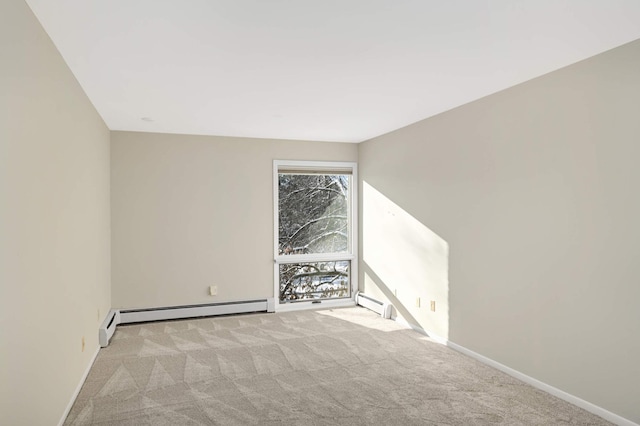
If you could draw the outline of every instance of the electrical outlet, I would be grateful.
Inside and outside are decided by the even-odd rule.
[[[209,289],[209,293],[212,297],[213,296],[217,295],[218,291],[217,286],[210,286]]]
[[[432,312],[435,312],[436,310],[436,303],[433,299],[431,302],[430,300],[430,308]]]
[[[415,306],[418,307],[420,307],[420,297],[417,297],[415,302]]]

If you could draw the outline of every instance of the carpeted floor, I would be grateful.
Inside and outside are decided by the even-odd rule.
[[[609,425],[602,419],[428,339],[362,308],[342,309],[236,316],[119,326],[110,345],[101,351],[65,423],[69,425],[350,425],[475,425],[493,424],[516,425]]]

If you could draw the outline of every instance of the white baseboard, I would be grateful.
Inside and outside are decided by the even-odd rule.
[[[77,398],[95,361],[99,353],[100,347],[97,347],[95,352],[91,359],[90,363],[85,370],[78,385],[73,394],[67,406],[64,411],[62,416],[57,426],[62,426],[66,420]]]
[[[583,409],[619,426],[640,426],[636,423],[623,417],[578,397],[561,390],[541,381],[489,358],[441,337],[434,335],[420,327],[410,323],[399,317],[394,318],[398,323],[427,336],[436,342],[447,346],[461,353],[499,370],[536,388],[548,393]]]
[[[448,340],[444,338],[433,333],[427,331],[420,327],[410,323],[403,318],[398,316],[394,317],[392,315],[391,319],[404,326],[426,336],[435,342],[441,344],[446,345],[448,344]]]

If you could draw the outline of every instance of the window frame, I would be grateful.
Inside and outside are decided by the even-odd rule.
[[[355,302],[355,294],[358,288],[358,189],[357,162],[304,161],[278,160],[273,160],[273,216],[274,238],[273,242],[274,278],[273,282],[275,305],[275,311],[281,311],[306,309],[317,306],[318,301],[310,300],[291,302],[280,302],[280,296],[279,269],[281,264],[332,261],[349,261],[350,296],[345,298],[327,299],[320,300],[320,306],[327,307],[352,306]],[[348,233],[349,241],[347,253],[324,253],[302,254],[279,255],[279,171],[288,169],[308,170],[312,172],[334,172],[338,170],[350,170],[349,204]]]

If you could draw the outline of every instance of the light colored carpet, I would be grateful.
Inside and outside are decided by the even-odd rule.
[[[109,347],[101,350],[65,424],[166,425],[474,425],[494,424],[517,425],[609,425],[602,419],[411,331],[362,308],[342,309],[236,316],[119,326]]]

